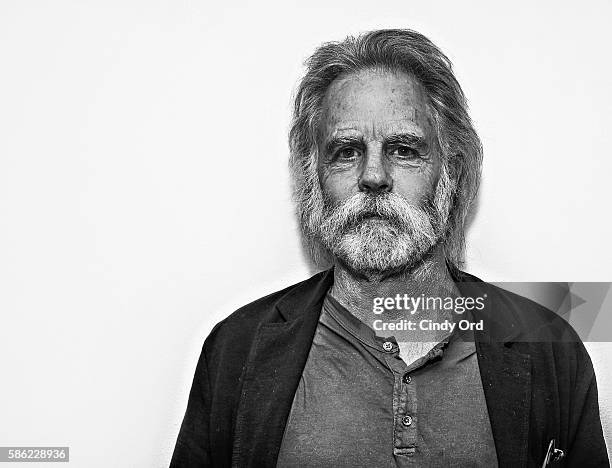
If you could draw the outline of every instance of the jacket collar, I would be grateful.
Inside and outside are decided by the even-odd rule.
[[[318,320],[325,296],[332,285],[334,280],[333,268],[319,273],[292,289],[277,302],[276,307],[278,311],[285,321],[289,322],[299,318],[315,319]]]
[[[508,344],[519,338],[521,334],[521,329],[516,308],[505,292],[499,288],[483,281],[477,277],[461,271],[455,268],[449,267],[451,275],[462,295],[466,297],[484,297],[485,308],[480,311],[473,311],[474,320],[483,320],[484,325],[482,331],[475,330],[476,341]]]

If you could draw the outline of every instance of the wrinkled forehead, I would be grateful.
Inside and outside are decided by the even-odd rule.
[[[386,133],[401,132],[405,131],[426,138],[432,135],[433,127],[428,97],[424,87],[415,78],[404,72],[378,69],[366,69],[341,76],[332,82],[326,91],[322,104],[319,125],[319,138],[325,139],[339,133],[350,132],[358,132],[374,138],[380,137]]]

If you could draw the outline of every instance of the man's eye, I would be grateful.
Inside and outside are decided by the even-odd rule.
[[[349,160],[357,158],[359,156],[359,152],[356,149],[352,148],[343,148],[336,153],[336,158],[342,160]]]
[[[420,157],[417,151],[407,146],[398,146],[390,149],[390,156],[395,156],[404,159],[415,159]]]

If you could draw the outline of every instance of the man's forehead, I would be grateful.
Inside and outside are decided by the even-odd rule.
[[[380,131],[389,132],[417,131],[422,134],[430,121],[426,93],[420,83],[406,73],[381,70],[365,70],[341,77],[334,81],[327,90],[323,105],[322,131],[328,136],[333,133]]]
[[[404,106],[419,107],[424,106],[427,100],[425,89],[419,81],[406,73],[398,71],[372,70],[363,70],[346,75],[340,76],[331,83],[325,93],[325,105],[330,110],[344,110],[349,106],[371,106],[382,101],[388,106],[400,107]]]

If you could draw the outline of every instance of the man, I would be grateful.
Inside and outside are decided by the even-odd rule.
[[[307,61],[307,71],[298,88],[290,137],[291,161],[298,215],[306,244],[317,263],[331,262],[334,267],[303,282],[248,304],[217,325],[204,343],[171,466],[548,466],[609,466],[599,416],[595,376],[584,346],[565,322],[537,304],[488,285],[458,269],[463,259],[465,218],[478,188],[482,147],[467,112],[466,100],[445,55],[425,37],[411,30],[380,30],[321,46]],[[442,297],[456,304],[477,304],[463,320],[443,306]],[[423,299],[408,312],[401,298]]]

